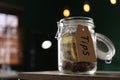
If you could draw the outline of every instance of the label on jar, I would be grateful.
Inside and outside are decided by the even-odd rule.
[[[90,31],[89,31],[87,26],[78,25],[77,30],[75,34],[75,43],[77,55],[77,61],[80,62],[95,62],[96,61],[95,50],[93,44],[93,42]]]

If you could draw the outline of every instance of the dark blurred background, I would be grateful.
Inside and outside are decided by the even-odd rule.
[[[55,35],[57,31],[57,26],[56,22],[62,18],[64,18],[63,14],[63,10],[67,7],[70,11],[70,16],[85,16],[90,17],[94,19],[95,27],[95,31],[103,34],[110,38],[114,44],[116,49],[116,53],[111,64],[105,64],[105,62],[100,60],[98,60],[98,70],[104,70],[119,71],[120,69],[120,49],[119,51],[120,45],[120,35],[119,37],[120,31],[120,1],[118,0],[116,1],[118,2],[114,5],[113,6],[110,2],[110,0],[26,0],[28,1],[22,0],[0,0],[1,3],[3,3],[16,6],[17,7],[19,6],[23,7],[23,18],[22,22],[23,22],[21,27],[22,33],[22,51],[21,51],[23,56],[22,59],[22,64],[16,66],[12,66],[12,70],[13,69],[20,71],[33,71],[52,70],[57,70],[57,40],[55,39]],[[50,40],[52,42],[52,46],[48,49],[43,49],[41,46],[42,42],[46,40]],[[83,7],[83,5],[85,2],[89,3],[91,8],[90,11],[91,12],[84,12]]]

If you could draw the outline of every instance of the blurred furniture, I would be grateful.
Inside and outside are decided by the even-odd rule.
[[[0,80],[18,80],[18,72],[14,71],[12,71],[0,70]]]
[[[63,74],[57,71],[42,71],[40,72],[22,72],[18,74],[18,78],[21,80],[120,80],[120,72],[106,71],[98,71],[94,74],[93,75],[89,75],[75,74]]]

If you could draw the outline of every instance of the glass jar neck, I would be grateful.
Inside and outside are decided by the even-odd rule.
[[[56,38],[58,38],[62,36],[60,35],[64,32],[75,32],[78,25],[80,25],[87,26],[91,32],[91,29],[92,31],[94,27],[94,23],[92,18],[88,17],[67,17],[69,18],[64,18],[57,22],[58,28],[57,35],[56,33]]]
[[[94,28],[94,23],[92,18],[88,17],[67,17],[69,18],[64,18],[59,21],[61,27],[61,25],[64,27],[75,27],[80,24],[86,26],[90,28]]]

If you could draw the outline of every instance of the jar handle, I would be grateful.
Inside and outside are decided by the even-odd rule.
[[[99,33],[96,33],[97,46],[95,47],[97,47],[96,51],[97,53],[97,57],[102,60],[106,60],[104,61],[108,64],[110,64],[112,60],[112,58],[115,54],[115,49],[114,45],[111,40],[104,35]],[[99,42],[101,42],[105,44],[108,49],[107,52],[100,49],[100,47],[103,47],[99,45]]]

